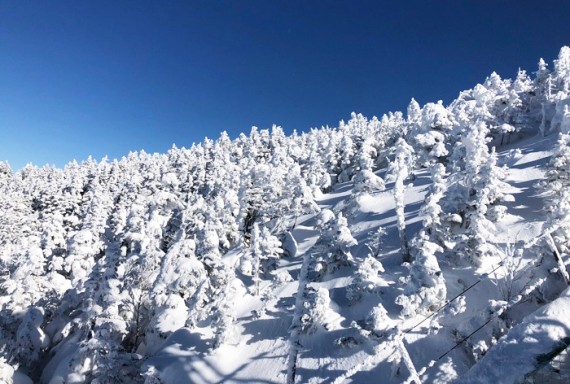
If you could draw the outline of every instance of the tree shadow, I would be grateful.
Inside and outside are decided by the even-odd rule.
[[[365,371],[360,371],[355,374],[351,377],[351,381],[355,383],[363,383],[382,382],[383,384],[396,383],[401,383],[407,378],[399,376],[393,376],[391,372],[392,370],[392,363],[385,361],[383,361],[373,367],[369,370]]]
[[[538,168],[538,167],[543,168],[550,160],[551,156],[547,156],[547,157],[542,158],[527,162],[520,163],[516,163],[510,166],[509,168],[517,169]]]
[[[508,182],[514,187],[520,189],[520,193],[513,194],[516,201],[503,203],[511,213],[527,218],[534,217],[538,214],[543,214],[544,200],[541,196],[537,194],[524,193],[522,192],[535,190],[536,180],[528,180],[521,182]]]
[[[287,316],[283,314],[277,317],[253,319],[242,324],[244,336],[250,335],[250,337],[245,344],[250,345],[261,341],[268,340],[287,339],[289,335],[288,329],[291,324],[291,316]],[[278,312],[273,312],[272,315],[279,314]]]
[[[276,384],[280,382],[271,380],[252,377],[238,377],[250,364],[256,361],[266,359],[284,359],[285,355],[270,355],[270,350],[258,354],[229,372],[224,372],[211,362],[218,358],[209,351],[209,344],[200,334],[192,332],[188,329],[184,328],[173,333],[165,342],[158,353],[147,359],[143,366],[143,371],[152,366],[160,372],[159,376],[164,382],[173,383],[247,383]]]

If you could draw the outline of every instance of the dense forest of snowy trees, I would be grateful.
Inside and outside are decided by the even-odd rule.
[[[377,297],[365,322],[351,325],[362,334],[377,333],[386,317],[384,306],[397,305],[403,318],[428,315],[446,304],[448,288],[441,264],[463,267],[480,267],[504,251],[498,244],[496,224],[506,215],[506,203],[513,201],[512,188],[505,180],[507,170],[497,157],[498,148],[532,135],[560,136],[541,187],[545,200],[545,235],[523,251],[532,253],[540,273],[516,293],[551,301],[556,294],[541,287],[555,267],[559,281],[570,280],[565,264],[570,253],[570,48],[563,47],[551,71],[542,59],[534,77],[521,70],[512,81],[494,73],[471,90],[463,91],[449,106],[432,102],[421,107],[413,98],[405,115],[398,111],[369,119],[356,113],[336,128],[322,128],[287,136],[281,128],[256,129],[233,140],[225,133],[187,148],[174,147],[164,154],[132,153],[118,160],[71,162],[63,168],[28,166],[14,173],[6,162],[0,164],[0,382],[11,382],[15,370],[36,382],[51,383],[161,383],[157,370],[142,368],[146,357],[152,356],[167,337],[180,328],[209,329],[212,350],[240,339],[236,323],[237,281],[246,286],[254,300],[270,301],[273,289],[292,277],[275,272],[281,260],[296,257],[292,233],[305,217],[317,217],[318,239],[304,255],[292,312],[288,381],[293,384],[302,335],[328,330],[326,311],[333,311],[328,290],[312,286],[338,272],[349,271],[350,283],[345,296],[348,306],[367,295]],[[377,281],[385,268],[378,258],[382,244],[383,228],[368,236],[358,249],[368,249],[367,255],[353,255],[358,242],[350,231],[361,202],[389,188],[394,197],[401,258],[409,273],[402,278],[400,292],[388,305]],[[406,226],[405,197],[418,172],[430,173],[431,184],[421,210],[422,224],[411,229]],[[344,182],[353,185],[342,204],[323,209],[318,199]],[[472,346],[474,355],[484,355],[484,348]]]

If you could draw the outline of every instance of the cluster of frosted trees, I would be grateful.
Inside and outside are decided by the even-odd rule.
[[[298,301],[311,297],[313,304],[296,311],[298,332],[318,328],[318,309],[329,297],[322,292],[310,292],[305,281],[322,279],[340,268],[351,267],[357,269],[351,299],[374,293],[373,280],[383,269],[378,260],[379,236],[371,236],[370,255],[352,255],[351,248],[356,242],[348,228],[359,198],[382,190],[392,181],[403,260],[411,268],[404,294],[397,298],[404,316],[430,312],[444,302],[447,288],[437,260],[443,257],[479,265],[493,250],[492,228],[506,209],[500,204],[511,199],[493,147],[508,143],[520,135],[538,130],[544,135],[560,130],[559,148],[550,173],[552,204],[559,204],[549,217],[549,232],[560,254],[569,235],[567,177],[569,135],[570,49],[563,47],[551,73],[542,60],[534,80],[521,70],[514,81],[502,79],[495,73],[446,107],[440,103],[429,103],[422,107],[412,99],[405,116],[400,111],[369,119],[357,113],[334,129],[328,127],[286,136],[280,127],[243,134],[233,140],[224,133],[216,140],[206,139],[188,149],[174,147],[165,154],[133,153],[119,160],[73,162],[62,168],[28,166],[15,174],[5,162],[0,164],[0,375],[17,367],[37,381],[59,375],[67,382],[120,382],[127,377],[141,378],[134,356],[152,354],[161,340],[180,327],[211,327],[215,336],[213,348],[233,339],[233,281],[244,276],[251,276],[250,294],[259,296],[283,252],[281,243],[304,215],[321,211],[315,200],[336,184],[351,181],[355,186],[342,210],[320,212],[320,239],[304,261]],[[423,228],[408,239],[404,214],[404,195],[415,172],[426,168],[434,181],[423,209]],[[241,259],[234,265],[223,260],[226,252],[241,247]]]
[[[56,374],[71,382],[112,382],[128,376],[139,377],[139,372],[117,368],[137,365],[131,354],[150,355],[169,334],[181,327],[211,327],[215,336],[214,348],[232,339],[234,280],[239,276],[251,276],[250,294],[259,296],[283,252],[280,245],[301,216],[319,212],[315,197],[331,188],[342,177],[349,179],[358,171],[355,162],[363,141],[367,142],[368,169],[373,169],[372,158],[394,134],[400,114],[370,120],[355,114],[339,128],[325,128],[298,135],[286,136],[281,128],[253,131],[232,141],[224,132],[217,140],[208,140],[187,149],[172,148],[165,154],[132,153],[121,160],[73,162],[62,168],[28,166],[14,174],[4,162],[0,170],[0,240],[0,306],[0,354],[3,364],[19,369],[37,380],[47,380]],[[242,257],[236,265],[224,261],[224,253],[242,247]],[[331,263],[345,264],[340,247]]]

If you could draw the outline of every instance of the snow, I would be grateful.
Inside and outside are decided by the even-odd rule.
[[[392,196],[390,192],[383,192],[373,195],[365,195],[360,197],[358,202],[359,202],[360,211],[364,213],[369,213],[382,214],[388,212],[394,208],[395,204]]]
[[[495,73],[446,107],[442,103],[410,104],[408,117],[399,112],[368,120],[356,112],[338,126],[287,137],[281,128],[253,131],[233,141],[226,135],[181,150],[174,148],[166,154],[133,154],[118,162],[74,164],[64,170],[31,167],[21,173],[0,172],[0,382],[80,383],[84,382],[169,383],[370,383],[518,383],[550,359],[570,337],[569,247],[567,141],[558,139],[557,127],[568,130],[569,80],[557,73],[542,72],[540,79],[503,80]]]
[[[336,383],[347,382],[368,382],[369,376],[365,372],[383,377],[390,383],[403,382],[403,376],[393,376],[389,357],[402,350],[401,344],[384,339],[376,340],[363,337],[362,330],[350,331],[347,325],[359,316],[360,310],[369,307],[369,321],[374,332],[389,334],[394,326],[406,330],[418,323],[421,317],[414,317],[406,321],[398,320],[399,308],[393,304],[384,307],[382,303],[391,301],[386,298],[400,292],[396,285],[403,270],[394,269],[393,250],[398,248],[394,198],[389,190],[358,196],[358,219],[349,226],[360,242],[367,231],[381,225],[387,225],[388,235],[379,259],[381,263],[376,276],[368,275],[375,287],[382,287],[381,300],[367,292],[359,303],[348,306],[343,294],[352,280],[342,273],[323,282],[309,284],[318,292],[319,317],[314,320],[321,325],[308,335],[301,335],[303,349],[299,355],[297,379],[302,382],[317,383],[329,380]],[[287,366],[288,332],[294,293],[297,287],[296,279],[304,255],[311,252],[318,236],[313,226],[331,222],[335,216],[332,211],[325,209],[314,219],[308,217],[293,230],[286,243],[296,251],[290,256],[279,261],[279,268],[274,274],[277,281],[280,287],[266,305],[264,314],[256,318],[251,313],[261,308],[258,300],[246,293],[236,309],[238,328],[246,339],[234,345],[225,345],[213,353],[208,351],[208,334],[197,334],[187,329],[177,330],[145,365],[155,367],[165,383],[192,381],[197,383],[254,381],[263,382],[284,382]],[[431,361],[453,346],[454,340],[448,332],[432,333],[444,325],[448,329],[458,328],[469,334],[485,318],[476,315],[494,295],[495,286],[489,278],[485,277],[466,297],[460,297],[446,309],[452,317],[438,316],[423,324],[411,333],[403,334],[402,341],[410,356],[401,355],[402,364],[411,366],[410,361],[423,383],[447,383],[462,376],[468,366],[459,353],[453,352],[435,365]],[[514,183],[530,183],[525,189],[513,187],[509,192],[516,198],[509,205],[518,215],[508,214],[497,224],[498,232],[497,241],[501,243],[533,240],[541,232],[540,217],[531,215],[528,206],[520,207],[521,203],[535,204],[539,199],[533,184],[545,177],[543,167],[550,154],[542,143],[527,148],[527,154],[517,162],[518,168],[510,168],[507,180]],[[421,220],[418,209],[410,209],[424,201],[427,192],[426,175],[420,173],[405,193],[406,225],[413,225]],[[448,298],[453,297],[475,282],[471,269],[453,269],[444,263],[443,274],[447,280],[458,284],[448,283]],[[338,202],[347,197],[344,187],[339,186],[339,191],[334,190],[319,199],[321,206],[338,206]],[[489,266],[501,262],[496,257],[480,268],[483,275],[491,270]],[[335,352],[331,349],[342,334],[344,347]],[[361,247],[353,245],[354,254],[359,261],[363,258]],[[503,276],[502,270],[497,270],[493,278]],[[465,324],[465,320],[474,316],[476,320]]]
[[[539,309],[524,319],[522,323],[517,325],[492,348],[486,354],[467,374],[460,378],[455,382],[464,384],[479,383],[511,383],[520,382],[528,374],[534,371],[547,361],[547,356],[553,353],[559,352],[567,346],[570,341],[570,287],[561,294],[559,298]]]

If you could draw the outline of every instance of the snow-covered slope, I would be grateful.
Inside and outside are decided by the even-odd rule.
[[[458,381],[462,383],[520,382],[529,374],[536,370],[538,365],[546,363],[562,350],[568,347],[570,323],[570,290],[566,289],[561,296],[525,318],[522,323],[516,326],[476,365],[463,377]]]
[[[461,268],[442,262],[442,272],[446,279],[449,299],[461,295],[441,311],[407,319],[399,318],[401,308],[394,304],[394,299],[404,288],[399,279],[408,272],[401,264],[394,200],[389,189],[361,199],[353,212],[349,227],[358,244],[368,244],[370,233],[381,227],[386,230],[381,251],[376,258],[384,267],[368,278],[375,291],[355,303],[346,297],[355,276],[355,268],[347,266],[339,269],[322,281],[309,283],[310,287],[325,293],[317,328],[301,337],[297,369],[297,381],[310,383],[345,382],[367,383],[378,378],[387,383],[400,383],[410,378],[410,368],[402,360],[408,356],[422,382],[447,382],[465,372],[474,358],[466,353],[480,347],[483,353],[487,348],[483,343],[496,342],[493,332],[504,325],[499,313],[509,303],[490,305],[489,300],[502,300],[507,289],[507,275],[524,271],[524,265],[509,265],[504,254],[491,258],[480,268],[465,266]],[[208,334],[184,329],[173,334],[146,364],[160,370],[163,381],[174,383],[186,380],[195,383],[228,382],[257,382],[278,383],[286,381],[290,332],[298,280],[280,283],[268,282],[262,286],[260,295],[269,298],[261,300],[250,294],[240,281],[236,287],[240,300],[236,310],[237,339],[212,352],[207,346]],[[496,237],[499,248],[505,252],[516,243],[531,243],[541,235],[544,219],[537,183],[544,178],[544,171],[551,154],[553,140],[534,137],[503,149],[499,158],[510,167],[506,181],[510,183],[514,200],[508,207],[509,214],[497,223]],[[272,273],[276,276],[299,276],[302,258],[313,251],[318,235],[315,218],[308,217],[291,232],[298,246],[296,256],[281,259],[278,268]],[[406,193],[406,224],[412,228],[421,221],[418,208],[425,199],[430,183],[427,171],[420,171]],[[320,197],[317,201],[322,209],[338,209],[350,195],[351,183],[337,185],[335,190]],[[374,327],[373,334],[359,325],[380,302],[387,311]],[[469,348],[462,346],[439,358],[458,343],[457,331],[467,335],[496,315],[495,319],[468,340]],[[511,358],[520,362],[526,350],[531,361],[538,353],[528,350],[521,343],[499,359]],[[351,247],[355,265],[363,265],[370,250],[361,245]],[[489,382],[490,376],[485,367],[470,376],[481,382]],[[519,319],[531,311],[535,306],[528,305],[514,315]],[[498,367],[494,382],[507,372]],[[524,153],[513,152],[515,148],[524,149]],[[561,306],[559,298],[552,305]],[[513,367],[513,372],[520,373],[520,368]],[[475,283],[474,288],[462,293]]]
[[[120,160],[69,164],[64,169],[28,167],[14,174],[6,163],[0,163],[0,381],[54,383],[372,383],[512,382],[537,378],[570,337],[566,320],[570,229],[570,48],[564,47],[551,73],[542,60],[533,80],[521,70],[514,81],[502,79],[495,73],[448,105],[429,103],[421,108],[413,99],[405,116],[398,112],[371,119],[355,114],[337,127],[286,136],[280,128],[256,130],[232,140],[224,134],[188,149],[174,147],[166,154],[134,153]]]

